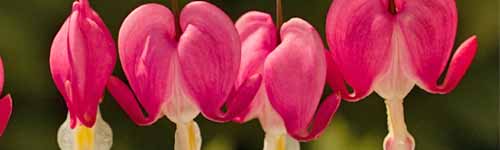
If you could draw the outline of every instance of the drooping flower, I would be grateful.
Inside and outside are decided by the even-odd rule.
[[[80,0],[73,3],[71,15],[68,17],[55,37],[51,47],[50,60],[50,68],[55,85],[65,100],[68,110],[68,118],[61,126],[58,133],[58,142],[61,149],[110,149],[112,142],[112,133],[110,128],[100,115],[98,106],[103,96],[106,84],[111,74],[115,64],[116,58],[115,45],[111,35],[103,22],[98,15],[90,6],[87,0]]]
[[[407,130],[404,120],[403,105],[403,99],[409,92],[416,85],[428,92],[438,94],[446,94],[455,88],[465,73],[472,61],[477,49],[476,37],[472,36],[461,45],[451,59],[445,79],[441,84],[439,79],[446,67],[453,47],[457,25],[457,12],[454,0],[384,0],[380,1],[366,0],[335,0],[332,4],[327,17],[326,30],[327,41],[331,49],[331,55],[329,59],[328,81],[334,89],[342,90],[342,97],[349,101],[356,101],[362,99],[374,91],[384,99],[387,107],[389,132],[384,141],[384,149],[388,150],[403,149],[415,149],[414,140]],[[353,92],[349,93],[345,86],[344,81],[353,88]]]
[[[178,126],[175,135],[175,149],[182,150],[186,149],[193,150],[201,148],[201,137],[198,125],[192,120],[201,112],[207,118],[213,121],[220,122],[231,121],[237,113],[250,103],[260,85],[262,77],[258,75],[247,78],[241,86],[235,86],[238,71],[240,66],[241,48],[238,34],[231,20],[222,10],[207,2],[198,1],[187,4],[179,15],[179,24],[182,31],[176,30],[175,15],[167,8],[158,4],[145,4],[135,9],[125,20],[120,30],[118,43],[121,62],[126,76],[130,84],[131,89],[117,77],[111,77],[107,88],[123,109],[137,125],[150,125],[164,115]],[[227,101],[227,111],[223,113],[222,108]],[[143,114],[141,106],[147,114]]]
[[[9,121],[12,111],[12,100],[10,94],[7,94],[7,95],[0,99],[0,136],[2,136],[7,125]],[[3,62],[1,58],[0,59],[0,93],[1,93],[3,89],[4,79],[4,71]]]
[[[325,49],[318,33],[313,26],[300,18],[292,18],[282,26],[279,35],[270,15],[262,12],[251,11],[240,17],[236,24],[242,43],[242,65],[238,79],[240,83],[250,76],[262,74],[264,79],[255,98],[247,109],[241,113],[233,120],[241,123],[257,117],[266,133],[264,144],[264,150],[300,149],[298,141],[308,141],[319,137],[329,123],[340,103],[340,95],[334,94],[330,96],[319,106],[320,100],[326,80],[327,67],[325,57]]]

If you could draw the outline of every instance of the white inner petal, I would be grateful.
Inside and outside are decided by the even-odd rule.
[[[275,111],[270,102],[267,96],[264,91],[264,93],[262,99],[261,109],[259,115],[258,113],[259,119],[259,120],[264,131],[269,134],[279,134],[286,133],[286,129],[283,120],[279,114]]]
[[[58,143],[61,150],[110,150],[113,142],[112,131],[109,125],[103,120],[99,111],[98,111],[95,125],[91,128],[88,128],[78,123],[76,127],[73,129],[70,128],[70,121],[69,112],[67,118],[63,124],[60,127],[58,131]]]
[[[406,47],[401,30],[398,26],[395,26],[391,41],[392,45],[391,48],[392,54],[392,58],[391,63],[387,70],[384,74],[379,77],[375,83],[374,90],[382,97],[387,100],[402,99],[409,93],[415,84],[415,83],[412,79],[408,78],[406,68],[403,68],[405,61],[402,60],[402,53],[406,52]]]
[[[173,57],[172,62],[172,70],[171,72],[173,75],[170,83],[174,83],[171,89],[171,96],[167,103],[164,104],[163,109],[163,113],[167,116],[170,121],[177,123],[187,123],[191,121],[200,113],[199,108],[195,105],[194,101],[191,96],[186,93],[184,87],[183,80],[178,59],[177,57]]]
[[[266,134],[264,142],[264,146],[263,150],[300,150],[300,143],[296,140],[292,138],[285,133],[279,134]]]
[[[175,134],[175,141],[174,150],[200,150],[201,148],[202,141],[199,127],[197,123],[193,121],[191,121],[187,123],[177,123],[177,128]]]

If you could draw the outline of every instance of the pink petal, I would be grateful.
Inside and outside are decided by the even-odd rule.
[[[172,63],[173,59],[176,55],[175,28],[175,22],[174,17],[168,8],[158,4],[145,4],[134,10],[125,20],[120,30],[119,39],[119,54],[125,74],[130,83],[132,89],[140,103],[144,108],[148,115],[147,122],[134,120],[139,124],[149,124],[155,121],[160,112],[162,104],[166,102],[171,97],[172,79],[173,74],[172,67]],[[126,101],[126,99],[134,99],[133,105],[137,105],[133,96],[129,98],[117,99],[118,103],[125,103],[119,101]],[[109,88],[118,92],[120,90]],[[122,90],[128,90],[123,87]],[[116,96],[121,93],[115,93]]]
[[[448,93],[456,87],[466,72],[472,62],[477,50],[477,40],[475,36],[471,37],[463,43],[461,45],[457,50],[454,55],[449,66],[444,82],[440,85],[437,84],[437,78],[432,80],[425,81],[425,77],[421,77],[419,82],[419,86],[429,92],[434,93],[444,94]]]
[[[4,84],[4,70],[3,61],[1,57],[0,58],[0,93],[2,93]]]
[[[73,103],[72,104],[71,97],[66,93],[71,92],[71,85],[66,85],[66,83],[69,83],[70,77],[71,67],[69,63],[68,53],[68,49],[67,41],[68,37],[69,17],[64,23],[59,31],[56,35],[52,44],[50,55],[50,69],[52,76],[52,78],[58,90],[61,94],[66,102],[67,106],[71,116],[71,124],[74,125],[76,120],[75,116],[76,110],[72,107]]]
[[[224,12],[211,4],[200,1],[187,4],[180,14],[180,21],[181,27],[184,33],[180,38],[178,47],[180,64],[188,93],[190,94],[199,106],[203,115],[208,118],[213,120],[217,118],[218,112],[226,101],[235,83],[239,68],[241,53],[240,40],[231,20]]]
[[[454,89],[468,68],[476,52],[477,42],[475,36],[466,41],[459,49],[452,60],[447,76],[443,85],[437,85],[438,79],[445,69],[453,47],[457,25],[457,12],[454,0],[427,0],[421,1],[407,0],[402,2],[397,22],[400,27],[407,49],[403,53],[403,60],[407,60],[405,68],[408,68],[410,73],[413,78],[417,79],[417,84],[428,91],[434,93],[446,93]]]
[[[236,90],[232,91],[228,98],[227,104],[226,109],[227,107],[227,111],[225,113],[218,109],[217,108],[218,112],[214,113],[219,115],[213,115],[212,120],[218,122],[225,122],[230,121],[239,116],[242,112],[243,111],[249,107],[255,97],[256,93],[257,93],[261,86],[262,81],[262,77],[259,73],[255,75],[250,77],[241,84]]]
[[[73,11],[61,30],[56,37],[51,51],[56,51],[51,53],[58,56],[51,57],[51,66],[52,72],[55,73],[53,77],[59,90],[61,90],[63,83],[70,81],[72,97],[67,97],[64,99],[73,99],[75,107],[70,109],[71,113],[75,113],[81,123],[88,127],[93,126],[97,111],[97,106],[102,97],[107,80],[113,69],[115,61],[115,55],[114,42],[111,35],[98,15],[88,5],[88,3],[83,3],[75,2],[73,5]],[[61,63],[67,63],[70,65],[61,65]],[[65,57],[63,58],[54,58],[56,57]],[[62,67],[58,69],[55,68]]]
[[[361,98],[359,98],[367,95],[352,94],[350,93],[349,92],[344,82],[344,78],[341,73],[336,63],[333,59],[332,53],[328,51],[325,50],[325,53],[327,65],[327,79],[326,79],[328,84],[332,89],[334,91],[338,91],[347,101],[351,102],[355,102],[361,100]],[[368,94],[370,93],[366,93],[364,94]]]
[[[276,28],[270,15],[265,13],[254,11],[250,11],[239,18],[235,25],[239,33],[242,45],[242,51],[241,66],[239,72],[237,81],[237,85],[239,85],[250,77],[256,74],[261,74],[264,62],[267,56],[276,46],[277,41]],[[258,107],[262,101],[262,97],[256,97],[249,106],[240,114],[238,116],[237,122],[243,122],[253,118],[256,115],[250,116],[253,114],[257,114],[259,110]],[[258,92],[263,93],[266,91],[262,90]]]
[[[340,106],[341,98],[340,94],[336,93],[333,94],[328,96],[317,110],[315,118],[313,122],[311,122],[311,128],[309,132],[307,128],[304,128],[300,130],[292,131],[288,129],[289,134],[297,140],[302,141],[311,141],[311,140],[319,138],[319,137],[325,130],[328,126],[331,120]]]
[[[157,120],[159,116],[157,115],[152,115],[144,116],[144,115],[141,108],[137,102],[133,94],[130,90],[125,83],[116,77],[112,76],[109,80],[107,87],[109,92],[116,100],[121,107],[134,122],[139,125],[146,126],[144,125],[149,125],[153,123]]]
[[[333,54],[333,58],[344,79],[352,88],[354,93],[345,96],[344,99],[357,100],[362,99],[371,93],[374,82],[381,73],[385,72],[389,65],[391,56],[390,45],[393,28],[393,18],[388,9],[388,5],[375,0],[335,0],[331,6],[330,10],[327,15],[326,32],[327,40],[330,48]]]
[[[307,132],[310,123],[311,123],[321,98],[325,82],[327,68],[324,53],[324,47],[317,31],[309,24],[305,21],[300,19],[294,18],[284,24],[281,30],[282,43],[269,55],[264,65],[264,82],[269,99],[273,107],[283,119],[288,132],[292,136],[300,140],[309,140],[318,136],[325,127],[333,113],[319,114],[315,122],[322,125],[312,125],[315,127],[314,132]],[[322,107],[326,107],[330,109],[320,111],[332,111],[338,104],[338,97],[333,100],[328,100]]]
[[[8,94],[0,100],[0,136],[2,136],[4,131],[7,126],[10,117],[12,112],[12,100],[10,94]]]

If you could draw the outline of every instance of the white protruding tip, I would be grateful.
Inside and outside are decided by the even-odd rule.
[[[73,129],[70,128],[70,123],[69,112],[67,118],[63,124],[59,127],[57,139],[58,143],[61,150],[110,150],[112,145],[112,131],[110,127],[102,118],[99,111],[98,112],[95,125],[91,128],[87,128],[81,124],[77,124],[77,126]]]
[[[281,134],[277,135],[271,134],[266,134],[264,141],[264,146],[263,150],[300,150],[300,143],[296,140],[292,138],[286,134]]]
[[[201,135],[198,124],[194,121],[191,121],[187,123],[177,123],[177,128],[175,134],[175,141],[174,150],[200,150],[202,142]]]

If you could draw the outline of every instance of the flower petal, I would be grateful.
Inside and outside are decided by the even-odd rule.
[[[235,25],[235,26],[239,33],[242,45],[242,50],[241,65],[238,76],[237,83],[238,87],[240,85],[251,76],[262,73],[263,64],[268,54],[276,47],[277,41],[276,28],[273,22],[272,18],[269,14],[256,11],[250,11],[239,18]],[[242,111],[234,121],[242,123],[254,118],[260,109],[258,108],[264,100],[268,101],[266,97],[256,96],[250,105]],[[262,88],[257,95],[265,94],[265,92]]]
[[[312,132],[308,132],[309,125],[313,118],[320,101],[325,82],[326,74],[326,64],[323,45],[320,37],[317,31],[309,24],[303,20],[294,18],[284,24],[281,30],[282,43],[269,55],[264,65],[264,82],[269,99],[273,107],[283,119],[288,132],[290,135],[298,140],[310,140],[317,137],[326,126],[338,105],[339,98],[329,98],[320,108],[320,112],[315,119]]]
[[[70,113],[71,124],[70,127],[75,127],[76,123],[76,111],[73,106],[72,97],[68,95],[71,93],[71,89],[70,78],[71,67],[69,63],[68,50],[68,41],[69,17],[64,23],[61,28],[56,35],[52,44],[50,55],[50,69],[54,83],[55,83],[56,87],[63,97],[66,103],[67,108]]]
[[[443,85],[437,85],[440,75],[444,72],[454,44],[457,25],[457,13],[455,1],[451,0],[427,0],[423,1],[409,0],[404,0],[402,4],[398,20],[398,24],[404,37],[407,50],[403,52],[403,60],[407,60],[403,68],[408,68],[412,77],[416,79],[419,86],[432,93],[439,93],[443,94],[453,90],[467,70],[476,52],[477,42],[474,36],[462,44],[462,45],[455,54],[451,62],[450,67]]]
[[[448,93],[456,87],[462,78],[465,74],[471,63],[477,51],[477,40],[475,36],[471,37],[463,43],[461,45],[457,50],[454,55],[452,59],[447,72],[446,77],[441,85],[437,85],[437,79],[425,81],[424,77],[420,78],[419,86],[429,92],[433,93],[444,94]],[[445,70],[441,71],[442,72]]]
[[[200,131],[198,124],[194,121],[189,121],[191,122],[183,123],[178,123],[176,124],[177,128],[175,132],[175,137],[174,150],[200,150],[201,148],[202,143],[202,139]]]
[[[171,95],[173,73],[172,68],[172,62],[176,54],[175,30],[174,17],[168,8],[158,4],[146,4],[137,8],[127,17],[122,25],[119,36],[119,54],[124,71],[133,91],[136,95],[139,102],[144,108],[148,116],[141,121],[137,118],[132,120],[139,124],[144,125],[154,122],[160,113],[161,107],[163,103],[167,102]],[[135,99],[132,95],[134,105],[139,105],[135,103]],[[117,100],[121,102],[126,100]]]
[[[374,82],[381,73],[385,72],[389,65],[391,56],[390,45],[393,28],[392,17],[388,9],[388,4],[373,0],[334,0],[327,15],[326,32],[327,40],[337,66],[346,82],[352,87],[354,93],[349,95],[343,94],[345,99],[356,100],[362,99],[371,93]]]
[[[255,98],[255,97],[261,86],[262,81],[262,77],[259,73],[255,75],[250,77],[242,83],[242,85],[232,92],[228,98],[227,105],[226,104],[227,111],[224,113],[218,109],[221,117],[218,119],[218,122],[223,122],[232,120],[236,117],[240,117],[239,115],[247,109],[252,103]]]
[[[95,118],[97,113],[97,108],[104,91],[108,79],[112,72],[115,63],[116,55],[114,42],[110,33],[98,15],[92,10],[88,4],[84,3],[75,2],[73,6],[73,12],[69,19],[68,42],[68,51],[69,63],[72,69],[70,74],[73,93],[72,94],[75,102],[78,106],[77,115],[81,123],[88,127],[92,127],[95,122]]]
[[[12,100],[10,94],[8,94],[0,100],[0,136],[2,136],[5,129],[6,128],[10,118],[12,111]]]
[[[137,102],[133,94],[124,82],[119,79],[119,78],[112,76],[109,80],[107,86],[107,88],[110,93],[115,99],[120,106],[134,122],[138,125],[144,126],[149,125],[153,123],[158,119],[158,115],[151,115],[145,116],[143,113],[141,108]]]
[[[333,91],[337,91],[341,94],[343,98],[347,98],[344,100],[351,102],[355,102],[361,100],[361,97],[367,96],[365,95],[370,93],[359,94],[357,93],[350,94],[344,82],[344,78],[341,73],[336,63],[333,59],[332,53],[330,51],[326,51],[325,49],[325,53],[327,65],[327,78],[326,80],[328,84],[332,89]]]
[[[0,56],[0,93],[2,93],[4,84],[4,67],[2,58]]]
[[[185,81],[186,89],[199,106],[203,115],[209,119],[213,120],[217,117],[217,113],[226,101],[235,83],[239,68],[241,53],[240,41],[236,30],[230,18],[224,12],[213,5],[206,2],[197,1],[188,4],[183,10],[180,15],[180,21],[181,27],[184,32],[180,38],[178,47],[180,64]]]

